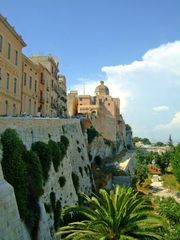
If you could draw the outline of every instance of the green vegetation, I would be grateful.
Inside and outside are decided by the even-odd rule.
[[[46,212],[50,214],[52,211],[51,205],[46,203],[44,203],[44,205]]]
[[[50,195],[50,199],[51,205],[53,212],[55,210],[56,200],[56,196],[54,192],[51,192]]]
[[[177,179],[180,184],[180,145],[177,146],[171,149],[171,161],[172,171],[173,173]]]
[[[61,213],[62,207],[61,206],[61,202],[58,200],[56,203],[55,209],[54,212],[54,227],[56,231],[57,231],[60,224],[61,217]]]
[[[73,172],[72,173],[72,179],[75,190],[78,195],[79,187],[79,179],[78,175]]]
[[[147,138],[134,137],[133,139],[133,143],[141,142],[146,145],[151,145],[151,143],[149,139]]]
[[[93,142],[92,141],[94,140],[94,138],[99,136],[99,134],[94,127],[90,127],[92,128],[87,129],[88,141],[89,144]]]
[[[147,179],[148,175],[148,168],[146,164],[143,164],[139,162],[137,162],[135,169],[135,177],[134,181],[136,182],[140,182],[139,183],[141,186],[143,182]]]
[[[100,190],[98,196],[89,197],[86,195],[83,196],[88,203],[89,207],[84,206],[80,206],[68,207],[63,211],[63,215],[66,215],[70,213],[80,213],[85,216],[84,220],[76,222],[73,222],[61,228],[60,232],[56,234],[61,235],[66,234],[63,239],[90,239],[98,240],[101,239],[113,240],[122,239],[129,239],[133,240],[138,239],[148,239],[159,240],[164,239],[164,235],[166,228],[166,224],[164,223],[163,218],[159,216],[153,212],[153,208],[149,201],[144,197],[135,192],[132,188],[122,188],[117,185],[115,189],[111,190],[109,194],[103,189]]]
[[[160,146],[158,147],[167,146],[162,142],[158,141],[158,142],[155,143],[155,146]]]
[[[180,191],[180,183],[179,183],[174,175],[170,173],[166,174],[163,174],[162,177],[163,185],[164,187],[169,189],[173,191]]]
[[[60,162],[62,159],[62,155],[61,150],[56,142],[50,139],[48,143],[48,146],[50,150],[50,152],[52,159],[53,165],[56,172],[58,171],[58,168],[60,164]]]
[[[95,156],[94,160],[97,166],[101,166],[102,162],[102,160],[100,156],[98,155],[96,156]]]
[[[79,167],[79,170],[82,177],[83,177],[83,171],[82,167]]]
[[[125,127],[126,127],[126,131],[132,131],[131,126],[128,124],[126,124]]]
[[[60,176],[62,177],[59,177],[59,181],[60,187],[64,187],[66,182],[66,180],[64,176]]]
[[[47,181],[48,177],[48,173],[50,169],[51,163],[51,158],[52,160],[51,153],[51,152],[48,146],[49,145],[43,142],[38,141],[38,142],[33,143],[31,147],[31,150],[36,153],[40,160],[42,168],[43,173],[44,181]]]
[[[22,141],[19,137],[15,130],[11,129],[6,129],[4,133],[1,136],[1,141],[3,148],[3,153],[2,166],[5,179],[14,187],[15,194],[20,215],[21,219],[24,221],[28,228],[31,235],[32,239],[36,239],[38,230],[40,215],[40,208],[38,202],[39,196],[43,195],[43,178],[42,167],[39,159],[37,155],[32,151],[28,151]]]
[[[180,204],[176,202],[173,198],[166,198],[168,199],[163,199],[158,201],[159,205],[159,210],[160,214],[167,218],[170,224],[169,229],[169,233],[166,238],[166,239],[171,240],[179,240],[180,234]]]

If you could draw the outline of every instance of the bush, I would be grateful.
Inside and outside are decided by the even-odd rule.
[[[60,176],[62,177],[59,177],[59,183],[60,187],[64,187],[66,182],[66,180],[64,176]]]
[[[62,154],[61,150],[56,142],[50,139],[48,143],[49,148],[51,155],[52,160],[54,168],[57,173],[58,169],[58,168],[60,164],[61,158],[62,160]]]
[[[72,173],[72,179],[75,190],[78,195],[79,187],[79,179],[78,175],[73,172]]]
[[[87,129],[88,141],[89,144],[93,142],[92,141],[94,140],[94,138],[99,136],[99,134],[94,127],[90,127],[92,128]]]
[[[53,212],[55,210],[56,198],[55,193],[53,192],[50,193],[50,199],[51,205]]]
[[[69,141],[67,137],[63,135],[61,137],[61,144],[62,142],[66,149],[67,149],[69,145]]]
[[[102,162],[102,160],[100,156],[99,155],[95,157],[94,160],[97,165],[97,166],[101,166]]]
[[[16,198],[19,211],[20,215],[20,217],[24,220],[26,219],[27,213],[28,190],[27,177],[27,167],[25,162],[23,158],[25,154],[26,150],[26,149],[22,141],[20,140],[18,135],[15,130],[11,129],[6,129],[2,135],[1,136],[1,141],[3,149],[2,167],[4,175],[4,177],[14,188]]]
[[[50,169],[52,157],[51,159],[51,152],[49,148],[48,144],[47,144],[43,142],[38,141],[38,142],[33,143],[31,147],[32,151],[34,151],[38,156],[40,160],[42,168],[44,181],[47,181],[48,177],[48,173]]]
[[[83,171],[82,167],[79,167],[79,170],[82,177],[83,177]]]
[[[32,239],[37,239],[40,215],[40,209],[38,201],[39,196],[41,196],[43,192],[43,186],[42,188],[43,181],[41,164],[39,159],[35,153],[31,151],[28,151],[22,141],[17,134],[15,130],[10,129],[6,129],[6,131],[2,134],[1,138],[1,142],[3,147],[3,153],[2,166],[4,174],[5,179],[14,187],[15,194],[20,216],[27,226],[30,233]]]
[[[44,203],[44,206],[47,213],[51,213],[52,212],[51,205],[47,203]]]
[[[54,214],[54,225],[55,231],[57,231],[61,220],[60,215],[61,217],[61,204],[59,200],[58,200],[55,207]]]

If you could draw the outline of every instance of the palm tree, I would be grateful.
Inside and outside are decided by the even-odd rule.
[[[89,204],[89,207],[85,206],[80,206],[68,207],[64,209],[63,215],[70,213],[81,213],[88,219],[80,222],[73,222],[61,228],[57,235],[67,235],[62,239],[70,239],[97,240],[133,240],[137,239],[148,240],[146,239],[159,240],[163,239],[163,233],[166,228],[166,224],[161,217],[155,214],[151,205],[147,198],[137,193],[131,188],[121,188],[120,186],[116,186],[109,194],[103,189],[100,189],[99,196],[95,195],[90,197],[84,194],[85,198]]]

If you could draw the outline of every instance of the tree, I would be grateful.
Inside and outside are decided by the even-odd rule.
[[[163,220],[163,218],[155,214],[151,205],[145,197],[136,192],[131,188],[121,188],[120,186],[116,186],[109,194],[104,189],[100,189],[98,197],[97,194],[89,198],[86,194],[84,196],[89,206],[80,206],[68,207],[63,211],[63,215],[71,213],[80,213],[84,215],[86,220],[81,220],[83,221],[69,223],[68,225],[61,228],[57,235],[64,235],[63,239],[67,239],[100,240],[123,240],[127,239],[132,240],[142,239],[143,240],[148,239],[159,240],[164,239],[163,235],[166,228],[166,224]]]
[[[172,138],[170,133],[169,137],[168,144],[171,148],[173,145],[173,143]]]
[[[140,186],[145,180],[146,178],[147,180],[148,174],[148,168],[146,164],[143,164],[139,162],[138,161],[136,165],[135,172],[136,180],[139,181]]]

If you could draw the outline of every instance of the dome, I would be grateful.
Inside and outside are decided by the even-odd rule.
[[[109,91],[108,87],[104,85],[104,81],[100,81],[100,85],[96,87],[95,92],[96,95],[109,95]]]

